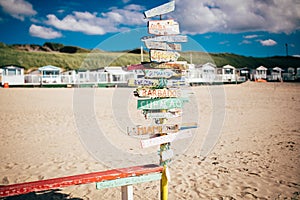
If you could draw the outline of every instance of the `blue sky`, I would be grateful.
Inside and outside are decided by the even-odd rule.
[[[145,20],[142,12],[167,2],[168,0],[147,1],[143,0],[91,0],[87,1],[79,0],[62,1],[58,0],[45,1],[41,0],[0,0],[0,20],[1,36],[0,41],[9,44],[43,44],[47,42],[53,42],[93,49],[98,48],[105,50],[126,50],[139,47],[144,44],[139,39],[147,34],[147,18]],[[176,6],[175,11],[163,16],[163,19],[172,18],[179,22],[181,33],[189,36],[189,42],[183,45],[183,50],[197,50],[212,53],[222,53],[226,52],[248,56],[262,57],[280,55],[286,55],[285,44],[288,44],[289,55],[300,55],[300,0],[176,0]]]

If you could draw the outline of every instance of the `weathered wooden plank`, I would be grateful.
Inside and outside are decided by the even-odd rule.
[[[188,66],[186,61],[177,61],[175,62],[171,62],[161,63],[153,66],[154,68],[161,69],[173,69],[182,70],[186,70]]]
[[[170,160],[174,155],[174,153],[172,149],[167,149],[169,150],[166,150],[162,152],[161,151],[161,155],[162,161]]]
[[[177,132],[179,131],[179,127],[176,123],[175,125],[163,125],[145,126],[127,127],[127,131],[128,135],[132,136],[145,135],[153,135],[161,133],[172,133]]]
[[[171,35],[167,36],[145,36],[141,38],[141,41],[163,41],[171,43],[174,42],[187,42],[187,36],[183,35]]]
[[[129,79],[128,82],[128,86],[155,86],[159,85],[159,80],[153,79]]]
[[[146,18],[150,18],[156,16],[166,14],[175,10],[175,1],[172,1],[164,4],[151,9],[144,12],[144,15]]]
[[[145,113],[145,118],[148,119],[158,119],[167,118],[167,119],[179,117],[182,115],[182,111],[180,110],[172,112],[171,111],[165,112],[161,112],[154,110],[150,110]]]
[[[89,183],[100,182],[108,180],[113,180],[119,178],[124,178],[134,176],[138,176],[147,174],[156,173],[156,172],[161,173],[163,169],[163,167],[156,165],[152,164],[150,165],[136,166],[132,167],[116,169],[106,171],[90,173],[88,174],[83,174],[72,176],[57,178],[24,183],[21,183],[12,185],[0,186],[0,197],[5,197],[23,194],[34,192],[42,191],[67,187],[73,185],[87,184]]]
[[[150,174],[138,176],[134,176],[125,178],[123,178],[112,180],[107,181],[99,182],[96,183],[96,188],[99,189],[103,189],[107,188],[118,187],[127,185],[131,185],[140,183],[153,181],[162,179],[161,178],[162,173],[154,173]]]
[[[145,42],[144,40],[145,46],[149,49],[157,49],[162,50],[177,51],[181,51],[181,44],[173,43],[168,43],[161,41],[150,41],[146,40]]]
[[[169,20],[156,20],[148,21],[148,32],[149,34],[160,35],[176,35],[180,33],[179,26],[179,24],[172,19],[167,19]]]
[[[165,69],[145,69],[144,71],[146,79],[147,78],[170,78],[174,76],[179,76],[178,74],[173,71],[169,69],[163,70]]]
[[[164,99],[138,99],[137,106],[138,109],[149,110],[170,109],[177,108],[182,108],[184,103],[185,99],[179,98],[166,98]]]
[[[133,197],[133,186],[131,185],[126,185],[121,187],[122,195],[122,200],[131,200],[135,199]]]
[[[167,51],[157,50],[151,49],[150,52],[150,60],[153,62],[172,62],[177,61],[177,60],[180,56],[181,55],[177,52],[173,51]]]
[[[163,89],[159,89],[143,88],[139,88],[135,90],[137,91],[139,97],[145,97],[158,98],[175,97],[180,97],[181,95],[181,90],[177,88],[167,89],[168,88]]]
[[[191,130],[183,130],[185,131],[180,131],[176,133],[174,133],[167,135],[157,137],[144,140],[141,140],[141,144],[142,148],[145,148],[157,145],[172,142],[181,139],[185,139],[193,136]]]

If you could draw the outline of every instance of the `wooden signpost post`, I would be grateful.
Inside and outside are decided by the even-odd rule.
[[[155,125],[147,126],[142,126],[128,127],[127,130],[128,135],[142,138],[141,143],[142,148],[160,145],[160,164],[163,168],[161,179],[161,200],[168,200],[168,181],[169,173],[167,165],[173,157],[174,153],[170,146],[171,143],[177,140],[193,137],[190,128],[195,128],[194,124],[180,127],[176,124],[166,125],[168,118],[181,117],[184,102],[188,101],[188,95],[182,92],[180,88],[168,88],[171,87],[185,85],[185,80],[178,80],[181,76],[181,71],[186,70],[187,62],[177,62],[180,55],[177,51],[181,50],[180,42],[187,42],[187,36],[180,35],[179,24],[172,19],[162,20],[161,15],[171,12],[175,9],[175,2],[172,1],[144,12],[145,18],[150,18],[156,16],[160,16],[160,20],[150,20],[148,23],[148,32],[153,36],[146,36],[141,39],[149,50],[150,63],[142,63],[142,66],[133,66],[132,69],[138,68],[144,70],[145,79],[133,79],[128,82],[128,85],[140,87],[134,91],[134,95],[138,97],[137,104],[137,109],[141,110],[146,119],[153,119]]]

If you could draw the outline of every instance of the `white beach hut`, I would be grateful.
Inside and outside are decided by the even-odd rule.
[[[266,80],[267,78],[267,70],[269,70],[265,67],[263,66],[259,66],[261,67],[256,68],[256,72],[254,77],[257,81],[257,79],[262,79]]]
[[[222,78],[223,82],[235,82],[237,79],[236,72],[236,68],[230,65],[226,65],[222,67]]]
[[[13,65],[7,65],[1,67],[0,80],[1,85],[3,85],[6,83],[9,85],[23,85],[24,83],[24,67]]]
[[[38,69],[41,75],[41,82],[44,83],[52,84],[61,83],[61,79],[60,74],[62,71],[62,69],[58,67],[50,65],[48,65],[38,68]]]
[[[135,77],[135,76],[134,72],[131,72],[125,71],[121,68],[123,67],[114,66],[112,67],[105,67],[103,71],[108,73],[108,82],[111,83],[123,83],[127,84],[128,79],[131,79]]]
[[[205,64],[201,67],[203,81],[207,83],[211,83],[215,81],[216,75],[216,65],[213,64],[209,62]]]
[[[269,76],[268,75],[268,80],[273,81],[281,81],[282,79],[282,75],[283,69],[282,69],[278,67],[274,67],[274,69],[273,67]]]

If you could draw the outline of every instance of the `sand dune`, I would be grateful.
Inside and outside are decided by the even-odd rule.
[[[259,83],[247,82],[240,85],[223,85],[216,94],[213,86],[203,86],[190,88],[195,93],[191,96],[192,102],[184,109],[185,115],[178,121],[185,122],[191,120],[198,121],[199,127],[193,132],[195,138],[172,144],[178,154],[170,165],[171,179],[169,186],[169,199],[300,199],[300,94],[300,85],[293,83]],[[126,126],[138,124],[150,124],[151,120],[145,120],[140,112],[136,108],[136,99],[132,94],[133,89],[124,88],[102,89],[74,89],[10,88],[0,90],[0,184],[4,185],[85,173],[152,162],[157,163],[159,159],[156,153],[158,148],[141,149],[139,140],[126,135]],[[94,184],[67,187],[61,190],[19,196],[20,199],[121,199],[120,188],[96,190]],[[159,181],[134,185],[135,199],[159,199]],[[209,137],[208,133],[221,133],[213,138],[214,149],[201,150],[209,147],[203,143]],[[102,132],[94,133],[88,138],[83,134],[93,130]],[[122,156],[113,155],[118,152],[122,152]],[[103,141],[110,144],[104,146]],[[19,199],[15,197],[7,199]]]

